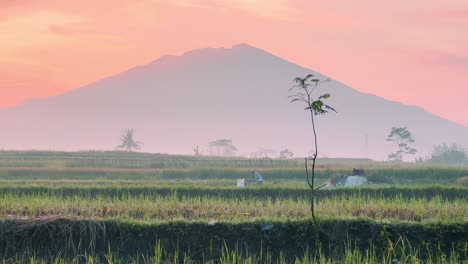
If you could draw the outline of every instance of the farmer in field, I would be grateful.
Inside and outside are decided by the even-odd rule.
[[[263,183],[263,179],[262,175],[258,172],[254,170],[250,173],[252,173],[252,181],[257,183],[257,185],[262,185]]]

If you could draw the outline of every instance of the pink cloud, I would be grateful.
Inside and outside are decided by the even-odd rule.
[[[0,8],[7,8],[11,7],[22,6],[30,4],[36,1],[34,0],[8,0],[4,1],[0,1]]]
[[[460,67],[467,68],[468,70],[468,56],[460,56],[456,54],[452,54],[448,53],[447,54],[443,54],[443,55],[439,57],[439,61],[443,64],[456,67]]]
[[[437,66],[448,67],[452,67],[456,69],[468,69],[468,55],[453,53],[454,52],[438,51],[431,51],[427,52],[420,57],[420,61],[426,64],[432,64]]]
[[[451,10],[437,13],[438,16],[441,17],[449,18],[464,19],[468,19],[468,9],[460,9],[458,10]]]
[[[49,26],[49,30],[53,33],[59,35],[65,35],[63,36],[82,34],[90,33],[90,30],[82,23],[70,23],[66,24],[54,24]]]

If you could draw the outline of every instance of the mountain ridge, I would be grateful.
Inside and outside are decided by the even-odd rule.
[[[144,64],[135,66],[123,71],[103,78],[63,93],[43,98],[32,98],[28,99],[17,105],[3,108],[0,108],[1,109],[15,108],[30,101],[36,101],[47,100],[48,98],[60,96],[69,92],[73,92],[83,88],[85,88],[102,81],[122,75],[151,65],[163,63],[168,60],[175,59],[179,59],[185,56],[189,56],[193,54],[197,56],[206,51],[225,51],[239,49],[247,49],[259,51],[266,54],[271,55],[277,58],[306,69],[308,69],[300,65],[282,58],[251,45],[244,43],[234,44],[231,48],[217,47],[219,48],[201,48],[188,51],[184,52],[180,55],[165,54],[156,59]],[[420,106],[411,104],[407,104],[394,100],[389,99],[372,93],[368,93],[359,91],[360,93],[377,97],[385,100],[391,102],[400,104],[406,106],[418,108],[431,114],[442,119],[464,127],[468,129],[468,126],[466,126],[457,122],[447,119]],[[337,81],[344,86],[351,87],[342,81]],[[326,75],[322,75],[320,76],[327,77]],[[309,69],[307,70],[314,71]]]
[[[188,154],[195,145],[207,144],[209,140],[225,137],[232,138],[242,151],[251,153],[260,148],[292,149],[299,154],[306,154],[310,149],[310,128],[303,107],[288,102],[288,90],[293,84],[293,78],[311,73],[324,76],[314,71],[247,44],[239,44],[229,48],[205,48],[186,52],[179,56],[169,55],[162,56],[144,65],[136,66],[117,74],[53,97],[25,102],[15,107],[0,110],[0,116],[9,123],[9,133],[22,138],[22,143],[9,143],[15,148],[46,148],[71,150],[80,149],[109,149],[117,145],[120,131],[126,128],[134,128],[144,141],[155,143],[144,145],[151,151]],[[385,158],[385,153],[391,152],[391,146],[373,147],[377,145],[385,145],[385,138],[392,126],[407,126],[414,132],[416,141],[420,141],[421,155],[426,155],[434,145],[453,141],[465,145],[468,129],[464,126],[431,113],[418,106],[404,104],[367,93],[362,93],[338,81],[334,81],[322,90],[332,93],[331,101],[339,113],[319,120],[319,143],[324,154],[329,156]],[[73,132],[83,129],[81,136],[87,135],[85,141],[76,140],[81,135]],[[26,131],[36,131],[40,127],[45,131],[32,135]],[[191,138],[186,135],[186,127],[190,127]],[[96,133],[89,133],[85,131],[92,130]],[[368,141],[362,142],[366,136]]]

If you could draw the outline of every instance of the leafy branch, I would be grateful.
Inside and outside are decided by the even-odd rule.
[[[305,158],[305,164],[307,183],[311,191],[311,212],[314,222],[316,221],[315,216],[314,204],[315,200],[315,192],[326,185],[324,185],[314,188],[315,173],[315,169],[318,152],[318,147],[316,127],[314,116],[320,115],[324,115],[330,112],[338,112],[333,108],[324,102],[332,96],[329,93],[323,94],[315,98],[313,95],[314,91],[321,85],[332,80],[328,78],[323,80],[316,78],[312,73],[303,78],[297,77],[294,79],[295,85],[288,90],[293,94],[288,97],[292,103],[300,102],[307,106],[303,109],[310,112],[310,118],[313,131],[314,147],[315,151],[311,157]],[[312,160],[311,169],[311,173],[309,173],[308,162]]]

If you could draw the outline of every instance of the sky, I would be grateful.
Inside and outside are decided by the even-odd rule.
[[[373,94],[404,103],[419,106],[443,118],[468,126],[468,43],[468,1],[464,0],[404,0],[386,1],[364,0],[347,1],[283,0],[92,0],[71,1],[49,0],[0,0],[0,107],[11,107],[31,98],[41,98],[59,94],[79,87],[138,65],[143,65],[165,54],[178,55],[193,49],[211,47],[230,47],[235,44],[246,43],[331,77],[360,91]]]

